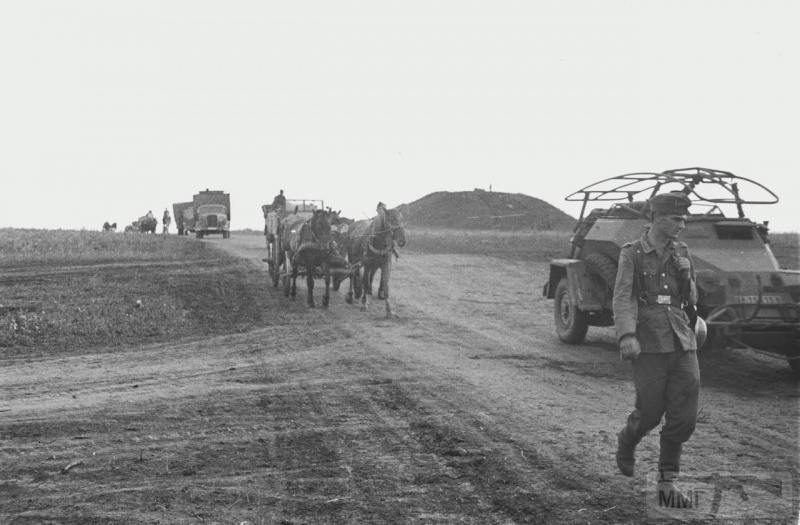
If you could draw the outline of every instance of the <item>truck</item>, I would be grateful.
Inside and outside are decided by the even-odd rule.
[[[570,239],[570,251],[566,257],[550,261],[549,278],[543,288],[543,296],[554,300],[554,320],[556,335],[566,344],[579,344],[584,340],[589,326],[613,326],[612,301],[619,255],[624,244],[641,237],[648,222],[647,202],[650,197],[664,191],[681,191],[689,197],[693,205],[680,238],[688,243],[695,266],[698,294],[695,328],[703,352],[721,348],[738,348],[786,359],[793,370],[800,374],[800,272],[780,267],[770,248],[767,222],[758,223],[749,219],[744,212],[744,205],[771,204],[778,202],[778,197],[769,189],[757,182],[722,170],[694,167],[654,173],[650,172],[632,173],[604,179],[568,195],[565,200],[582,202],[581,212]],[[605,201],[609,206],[587,211],[587,205],[601,204]]]
[[[221,234],[224,239],[230,238],[230,195],[220,190],[212,190],[206,189],[194,195],[192,201],[173,203],[173,212],[180,235],[187,235],[193,232],[198,239],[210,234]]]
[[[173,203],[173,216],[176,222],[177,229],[179,235],[188,235],[189,232],[194,232],[195,222],[194,207],[192,201]]]

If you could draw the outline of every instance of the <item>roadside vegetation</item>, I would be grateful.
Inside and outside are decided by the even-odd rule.
[[[800,235],[796,232],[790,232],[786,233],[769,233],[771,250],[778,261],[781,268],[795,270],[800,269]]]
[[[29,355],[154,342],[190,335],[243,331],[272,320],[280,322],[284,314],[274,307],[275,295],[268,292],[265,276],[254,265],[230,256],[208,244],[174,236],[64,231],[6,230],[0,230],[0,355]]]
[[[508,231],[486,230],[456,230],[414,227],[407,231],[408,246],[404,249],[411,252],[438,253],[479,254],[544,262],[555,258],[566,257],[570,249],[569,239],[572,234],[571,230],[528,230]],[[796,270],[800,269],[800,234],[792,232],[787,233],[770,233],[770,246],[781,268]]]
[[[17,229],[1,228],[0,233],[0,268],[10,266],[92,264],[131,261],[176,261],[195,260],[209,257],[213,248],[203,244],[187,243],[187,239],[173,235],[164,236],[156,235],[105,233],[92,231]],[[214,256],[221,256],[216,251]]]
[[[572,233],[568,230],[531,230],[509,231],[487,230],[456,230],[415,227],[407,231],[408,243],[406,250],[431,253],[479,254],[508,258],[523,259],[538,261],[547,261],[553,258],[564,257],[569,251],[569,238]]]

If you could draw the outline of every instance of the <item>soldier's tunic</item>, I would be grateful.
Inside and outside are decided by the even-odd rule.
[[[635,410],[629,415],[623,434],[625,441],[634,445],[660,423],[662,416],[667,415],[661,432],[661,454],[659,469],[678,472],[681,444],[689,439],[695,428],[700,385],[699,369],[696,354],[697,344],[687,316],[681,307],[685,301],[696,305],[697,291],[693,278],[681,278],[673,256],[677,245],[670,242],[660,257],[645,235],[638,240],[625,245],[621,251],[613,301],[614,318],[618,341],[627,335],[635,335],[639,341],[642,352],[632,365],[636,392]]]

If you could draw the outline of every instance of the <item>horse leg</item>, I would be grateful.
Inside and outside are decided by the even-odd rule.
[[[361,277],[357,269],[350,274],[348,279],[349,281],[348,288],[348,292],[346,296],[346,303],[351,305],[354,301],[354,282]]]
[[[306,278],[308,291],[307,294],[307,305],[311,308],[316,307],[313,295],[314,283],[314,275],[311,270],[307,270],[307,274]]]
[[[383,298],[385,302],[385,306],[386,316],[388,318],[392,317],[392,312],[389,297],[389,280],[391,272],[391,261],[389,260],[382,266],[381,270],[381,274],[380,289],[383,293]]]
[[[365,266],[363,270],[362,281],[362,304],[361,311],[367,311],[368,307],[368,295],[371,295],[371,291],[369,288],[369,281],[371,281],[371,275],[372,271],[369,267]]]
[[[323,270],[325,286],[325,291],[323,297],[323,307],[328,308],[330,301],[330,294],[331,280],[330,269],[327,265],[323,266]]]
[[[386,273],[385,266],[386,268],[386,263],[383,263],[380,267],[381,273],[381,277],[379,281],[379,287],[377,295],[378,299],[383,300],[386,298],[386,293],[385,289],[384,276]],[[377,274],[377,269],[376,272]]]
[[[355,271],[353,278],[354,280],[352,283],[354,290],[354,297],[357,299],[361,298],[363,291],[363,284],[362,269],[360,268]]]
[[[292,280],[291,289],[291,295],[292,299],[296,299],[296,283],[298,275],[298,266],[296,263],[292,268],[292,275],[291,282]]]

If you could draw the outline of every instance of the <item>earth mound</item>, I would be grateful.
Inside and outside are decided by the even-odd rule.
[[[539,230],[570,229],[576,224],[574,218],[546,202],[524,194],[516,193],[493,192],[477,189],[473,191],[449,192],[444,191],[431,193],[409,204],[404,204],[400,207],[407,224],[411,226],[459,229],[493,229],[510,230],[533,229]]]

